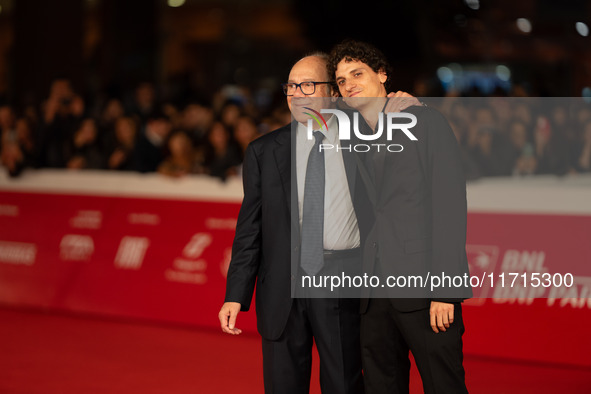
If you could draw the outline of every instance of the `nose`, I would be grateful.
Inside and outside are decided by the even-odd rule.
[[[356,85],[353,81],[345,81],[345,91],[350,92]]]

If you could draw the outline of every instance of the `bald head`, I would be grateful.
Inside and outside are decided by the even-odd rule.
[[[327,70],[328,58],[325,54],[312,54],[314,55],[307,56],[301,59],[294,64],[289,75],[288,82],[299,83],[306,81],[325,82],[330,80]]]
[[[314,98],[326,98],[331,97],[332,90],[330,84],[326,83],[330,81],[327,71],[327,58],[321,54],[314,54],[303,58],[294,64],[289,75],[288,83],[300,84],[303,82],[324,82],[321,84],[317,84],[314,93],[309,95],[305,95],[298,86],[292,96],[287,96],[288,105],[294,117],[301,122],[306,120],[300,113],[301,111],[294,108],[293,99],[295,98],[301,106],[310,105],[318,106],[329,105],[322,100],[314,100]]]

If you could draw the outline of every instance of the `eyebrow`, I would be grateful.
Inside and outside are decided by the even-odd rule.
[[[310,78],[308,79],[303,80],[299,83],[308,82],[317,82],[314,79]],[[288,80],[287,84],[288,83],[297,83],[293,80]]]
[[[357,68],[352,70],[347,74],[353,74],[358,71],[363,71],[363,68]],[[341,80],[339,79],[344,79],[344,76],[338,76],[340,77],[336,77],[336,81]]]

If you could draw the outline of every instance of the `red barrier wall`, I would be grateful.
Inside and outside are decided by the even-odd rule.
[[[89,177],[101,182],[92,186],[77,184],[68,174],[50,173],[48,177],[58,177],[60,182],[38,180],[32,184],[0,180],[0,303],[16,306],[29,306],[121,317],[163,321],[218,328],[217,313],[223,301],[227,266],[240,202],[239,183],[229,186],[198,179],[176,183],[156,178],[143,179],[138,176],[130,184],[111,174],[95,174]],[[480,209],[469,212],[467,250],[473,274],[511,272],[571,272],[574,276],[576,285],[567,290],[521,288],[521,299],[514,298],[517,287],[475,289],[476,296],[497,298],[470,300],[464,309],[466,326],[465,352],[471,354],[586,366],[591,366],[591,342],[585,333],[591,325],[591,214],[517,213],[483,212],[481,201]],[[252,332],[256,330],[255,315],[253,311],[239,315],[239,327]],[[523,294],[533,296],[529,301]]]

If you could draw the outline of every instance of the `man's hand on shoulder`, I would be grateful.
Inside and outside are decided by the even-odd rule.
[[[395,93],[391,92],[386,96],[390,98],[395,98],[395,100],[389,100],[384,112],[388,112],[392,113],[396,112],[400,112],[407,108],[411,106],[422,106],[423,104],[415,97],[405,92],[399,91]]]
[[[222,307],[219,313],[219,318],[221,326],[223,332],[233,335],[238,335],[243,331],[235,327],[236,323],[236,319],[239,312],[240,312],[241,304],[237,302],[225,302]]]
[[[435,301],[431,301],[430,308],[430,324],[432,329],[435,333],[439,333],[439,331],[445,332],[448,327],[453,323],[454,319],[454,303],[448,303]]]

